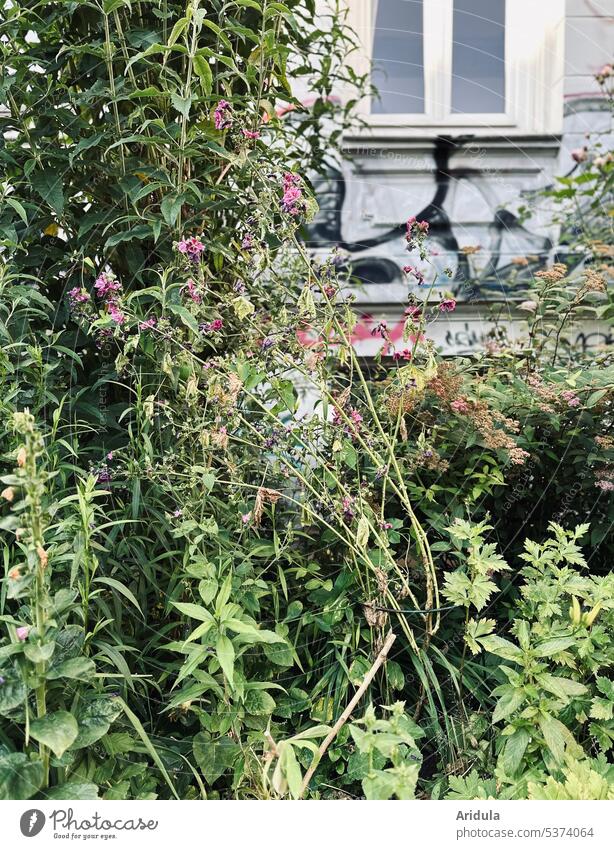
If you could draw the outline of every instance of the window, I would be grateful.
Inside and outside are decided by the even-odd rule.
[[[452,90],[451,103],[453,113],[505,113],[505,0],[453,0]]]
[[[561,132],[563,108],[563,68],[564,0],[348,0],[350,17],[363,48],[356,70],[370,74],[379,96],[365,97],[360,111],[372,128],[404,129],[415,135],[430,127],[436,132],[446,128],[460,132],[490,131],[499,126],[517,134],[552,134]]]
[[[373,47],[373,70],[370,78],[381,94],[371,102],[371,112],[382,114],[394,112],[424,113],[423,12],[423,0],[374,0]]]

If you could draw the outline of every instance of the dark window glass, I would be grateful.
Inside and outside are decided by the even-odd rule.
[[[500,113],[505,111],[505,0],[454,0],[453,27],[453,40],[452,113]]]
[[[380,95],[373,97],[371,111],[379,114],[402,113],[424,113],[423,21],[423,0],[374,0],[373,74],[372,80]],[[366,2],[366,0],[354,0],[354,2]]]

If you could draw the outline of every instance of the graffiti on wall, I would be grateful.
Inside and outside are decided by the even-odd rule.
[[[539,189],[518,187],[515,203],[501,204],[500,177],[482,165],[479,155],[472,158],[461,154],[473,148],[467,139],[439,136],[432,144],[430,171],[433,181],[431,198],[420,209],[410,208],[407,213],[429,222],[429,244],[434,253],[432,266],[422,268],[429,284],[436,276],[443,288],[451,290],[459,301],[492,299],[524,289],[536,270],[567,255],[565,248],[556,244],[556,239],[536,226],[531,219],[525,220],[512,208],[531,204],[539,195]],[[347,188],[347,179],[361,180],[360,173],[331,166],[328,174],[315,177],[314,185],[321,209],[309,228],[308,243],[316,251],[337,247],[346,253],[353,277],[368,285],[404,283],[403,264],[417,264],[417,258],[404,252],[404,221],[383,230],[375,226],[372,234],[360,239],[351,239],[346,235],[348,218],[357,214]],[[490,220],[476,228],[472,223],[471,203],[490,209]],[[594,97],[588,103],[585,98],[576,106],[587,111],[601,111],[607,106]],[[411,204],[413,175],[400,172],[397,179],[405,186]],[[370,183],[369,191],[381,195],[383,205],[388,184]],[[459,195],[470,199],[459,215],[454,209]],[[467,245],[467,233],[479,232],[479,245]],[[516,146],[510,142],[510,158],[518,154]],[[580,166],[569,161],[568,174]],[[371,291],[373,300],[378,301],[377,292]],[[444,275],[444,269],[450,270],[451,277]],[[574,115],[573,105],[567,109]]]

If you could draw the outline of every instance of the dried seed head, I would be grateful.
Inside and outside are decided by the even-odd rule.
[[[17,465],[21,468],[25,466],[27,456],[25,447],[21,446],[17,454]]]
[[[48,561],[48,555],[44,548],[38,543],[36,550],[37,555],[39,559],[41,566],[43,569],[47,567]]]
[[[10,503],[14,500],[15,492],[12,487],[6,487],[0,494],[2,498],[3,498]]]

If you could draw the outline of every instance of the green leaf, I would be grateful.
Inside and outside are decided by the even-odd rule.
[[[191,603],[172,602],[172,605],[185,615],[194,619],[205,622],[211,622],[213,619],[212,615],[204,607]]]
[[[30,734],[35,740],[51,749],[57,758],[61,757],[78,736],[78,726],[75,717],[66,711],[56,711],[34,720],[30,724]]]
[[[216,644],[216,654],[221,667],[231,687],[233,686],[234,676],[234,667],[235,651],[231,640],[225,635],[219,635]]]
[[[12,753],[0,756],[0,800],[27,800],[37,793],[43,782],[43,765],[39,759],[31,760],[23,753]]]
[[[526,700],[526,692],[522,689],[513,689],[511,692],[507,693],[499,699],[495,708],[492,719],[493,724],[498,722],[516,711],[519,706]]]
[[[182,323],[196,334],[199,333],[198,323],[192,314],[183,306],[174,304],[168,304],[169,311],[176,315],[181,319]]]
[[[50,788],[45,791],[45,798],[57,800],[99,800],[98,786],[90,783],[69,782],[64,784]]]
[[[559,763],[563,761],[565,746],[566,735],[567,730],[563,724],[549,714],[541,713],[538,722],[546,743],[555,760]]]
[[[92,677],[96,670],[95,664],[90,658],[82,657],[77,657],[62,662],[51,667],[46,674],[47,679],[52,680],[63,678],[81,680],[87,680]]]
[[[30,183],[35,192],[51,207],[58,216],[62,214],[64,207],[64,198],[61,173],[49,167],[41,171],[34,171],[29,178]]]
[[[212,784],[226,772],[231,770],[241,751],[240,746],[228,737],[222,737],[217,740],[211,740],[205,733],[201,732],[195,735],[193,741],[193,751],[195,759],[203,774],[207,783]]]
[[[532,650],[535,657],[545,657],[557,654],[569,648],[574,645],[575,641],[574,637],[554,637],[546,640]]]
[[[587,687],[579,682],[562,677],[553,676],[549,674],[543,673],[537,676],[537,681],[546,690],[559,698],[566,700],[570,697],[581,696],[587,692]]]
[[[513,777],[521,763],[528,744],[531,738],[529,732],[524,728],[518,728],[512,735],[507,738],[503,755],[503,764],[505,772],[508,776]]]
[[[0,687],[0,714],[5,716],[18,707],[25,701],[27,690],[20,674],[14,669],[3,671],[4,682]]]
[[[302,780],[302,773],[292,746],[287,742],[283,748],[281,756],[281,764],[284,775],[288,784],[288,788],[292,797],[297,800],[301,794]]]
[[[482,637],[478,640],[485,650],[490,652],[507,660],[519,662],[522,658],[523,654],[519,647],[518,647],[510,641],[496,635],[490,635]]]
[[[140,613],[142,617],[143,615],[141,608],[134,594],[122,583],[114,578],[106,577],[99,577],[94,579],[93,583],[98,583],[106,585],[114,589],[130,601]]]
[[[183,97],[175,93],[171,93],[171,101],[174,108],[186,119],[189,117],[192,100],[191,96]]]
[[[9,196],[4,199],[17,213],[23,222],[27,226],[28,222],[27,215],[25,210],[23,206],[19,201]]]
[[[102,698],[97,698],[81,707],[77,717],[79,734],[69,749],[73,750],[88,747],[106,735],[112,723],[122,711],[118,699]]]
[[[194,69],[198,76],[203,90],[206,95],[210,95],[212,91],[213,78],[210,64],[204,56],[196,54],[193,60]]]

